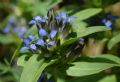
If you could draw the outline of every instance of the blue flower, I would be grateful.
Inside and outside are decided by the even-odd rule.
[[[50,34],[50,37],[53,38],[56,36],[57,32],[57,30],[53,29]]]
[[[27,36],[29,37],[23,39],[23,43],[26,45],[27,45],[33,40],[35,40],[35,37],[31,35]]]
[[[44,46],[45,42],[44,43],[43,39],[39,39],[36,43],[37,45]]]
[[[24,35],[27,31],[27,27],[23,25],[19,27],[15,27],[13,28],[14,32],[16,32],[17,33],[19,37],[23,37]]]
[[[35,40],[35,37],[31,35],[30,35],[27,37],[31,40]]]
[[[103,20],[104,25],[110,27],[112,26],[112,22],[108,20]]]
[[[40,36],[46,36],[48,34],[47,31],[42,28],[40,28],[38,32]]]
[[[29,20],[29,24],[36,24],[36,21],[35,20],[31,20],[30,22]]]
[[[31,41],[35,40],[35,37],[31,35],[27,36],[29,37],[23,39],[23,46],[20,51],[24,51],[29,49],[33,51],[34,50],[36,50],[36,45],[32,43],[31,45]]]
[[[60,14],[56,16],[57,21],[58,20],[62,20],[63,24],[67,22],[67,23],[71,24],[72,23],[72,19],[73,21],[76,17],[75,16],[69,17],[68,16],[66,13],[62,12]]]
[[[4,28],[3,31],[5,33],[9,33],[11,28],[9,27],[11,26],[8,26]]]
[[[25,51],[29,49],[29,47],[25,46],[23,46],[20,50],[21,52]]]
[[[16,24],[17,23],[17,19],[16,21],[15,17],[11,17],[8,19],[8,23],[12,24]]]
[[[37,24],[41,22],[46,22],[46,19],[40,16],[35,16],[34,19],[29,22],[29,24]]]
[[[36,50],[36,48],[37,48],[35,44],[30,44],[30,49],[32,50]]]
[[[60,15],[59,13],[57,17],[56,15],[56,19],[67,19],[68,16],[67,15],[65,12],[61,12]]]
[[[17,34],[19,32],[20,28],[16,27],[13,29]]]
[[[24,33],[25,32],[18,32],[18,36],[21,37],[23,37]]]
[[[55,45],[55,41],[51,41],[47,43],[49,46],[54,46]]]
[[[23,41],[24,44],[27,45],[29,44],[31,40],[28,38],[24,38]]]

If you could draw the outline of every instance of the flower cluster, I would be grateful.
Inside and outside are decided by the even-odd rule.
[[[33,52],[38,50],[37,49],[37,48],[42,49],[41,52],[48,50],[48,51],[55,48],[55,47],[59,47],[60,45],[60,41],[65,40],[69,34],[70,34],[72,30],[71,31],[71,26],[72,20],[73,20],[77,17],[71,16],[73,17],[68,17],[68,15],[66,13],[62,12],[60,14],[56,15],[54,13],[51,9],[47,14],[48,15],[42,16],[36,16],[33,18],[34,19],[30,21],[29,24],[35,24],[37,27],[38,31],[37,36],[38,34],[38,38],[33,37],[35,36],[30,35],[26,38],[23,39],[23,48],[22,46],[21,51],[29,50]]]
[[[8,22],[6,26],[2,31],[3,33],[8,34],[12,32],[12,31],[18,34],[18,36],[22,38],[27,31],[27,29],[26,25],[21,23],[22,22],[17,21],[15,17],[11,17],[6,21]]]

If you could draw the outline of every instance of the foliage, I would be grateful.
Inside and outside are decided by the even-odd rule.
[[[118,0],[102,1],[104,0],[90,0],[92,1],[84,0],[37,0],[12,0],[14,1],[7,0],[7,2],[3,0],[0,4],[0,12],[1,10],[0,19],[0,77],[0,82],[86,82],[90,81],[97,82],[120,82],[119,76],[120,70],[120,58],[119,56],[120,38],[119,9],[119,4]]]

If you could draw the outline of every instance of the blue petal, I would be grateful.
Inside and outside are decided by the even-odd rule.
[[[30,22],[29,20],[29,24],[36,24],[36,21],[35,20],[31,20]]]
[[[42,22],[46,22],[46,20],[47,19],[43,18],[39,21]]]
[[[50,34],[51,38],[54,38],[57,32],[57,30],[53,29]]]
[[[16,27],[15,26],[14,30],[17,34],[20,30],[20,28]]]
[[[25,45],[29,44],[31,40],[29,38],[25,38],[24,37],[23,42]]]
[[[58,19],[58,20],[62,18],[58,15],[57,17],[56,15],[56,19]]]
[[[112,26],[112,22],[111,21],[107,21],[104,23],[106,27],[107,25],[108,27]]]
[[[35,43],[38,45],[44,46],[45,43],[44,42],[42,39],[40,39]]]
[[[10,17],[8,20],[9,23],[14,24],[16,23],[16,21],[14,17]]]
[[[39,35],[42,36],[48,35],[47,34],[46,30],[45,30],[41,28],[39,31]]]
[[[27,46],[23,46],[20,50],[22,52],[29,49]]]
[[[39,16],[35,16],[34,19],[37,21],[43,19]]]
[[[52,41],[48,42],[48,45],[53,46],[55,45],[55,41]]]
[[[5,33],[9,33],[10,31],[10,27],[8,26],[4,28],[3,31]]]
[[[23,37],[25,33],[23,32],[18,32],[18,36],[21,37]]]
[[[67,18],[67,14],[65,12],[61,12],[60,14],[61,18],[66,19]]]
[[[35,44],[31,44],[30,47],[31,50],[36,50],[36,45]]]
[[[31,35],[30,35],[27,37],[31,40],[35,40],[35,37]]]

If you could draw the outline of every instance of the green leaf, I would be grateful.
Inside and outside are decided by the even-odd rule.
[[[17,56],[18,56],[20,48],[21,48],[22,43],[22,41],[20,45],[19,43],[19,45],[12,56],[12,57],[10,61],[10,65],[12,63],[13,59]]]
[[[92,26],[94,27],[89,27],[81,31],[82,30],[78,31],[77,32],[77,37],[81,38],[82,37],[89,35],[93,33],[105,31],[111,30],[111,28],[104,26]]]
[[[20,82],[37,82],[37,81],[41,74],[44,69],[48,66],[54,63],[56,61],[52,60],[49,62],[45,62],[45,60],[43,59],[38,59],[38,55],[35,55],[35,54],[31,57],[30,58],[26,63],[25,61],[25,65],[23,64],[21,64],[25,66],[24,67],[21,75]]]
[[[119,66],[117,64],[107,63],[100,62],[102,63],[98,62],[76,62],[72,63],[74,65],[70,67],[69,68],[67,71],[67,74],[71,76],[84,76],[93,74],[100,73],[102,71],[115,66]]]
[[[107,46],[109,50],[113,48],[112,47],[116,45],[116,44],[120,42],[120,34],[119,34],[115,36],[108,42]]]
[[[101,55],[102,54],[95,56],[91,56],[91,58],[101,58],[110,60],[116,63],[120,64],[120,58],[111,54],[103,54]]]
[[[108,27],[104,26],[95,26],[91,27],[85,28],[81,30],[75,29],[75,26],[73,30],[77,33],[77,37],[75,38],[71,38],[67,40],[65,40],[62,44],[62,46],[68,45],[76,41],[76,40],[91,34],[93,33],[105,31],[112,30]]]
[[[62,2],[62,0],[53,0],[50,5],[50,8],[52,8],[58,4]]]
[[[0,63],[0,75],[7,73],[9,71],[9,67],[6,65],[2,63]]]
[[[8,44],[16,42],[15,41],[14,37],[11,35],[1,35],[0,33],[0,43],[4,44]]]
[[[100,8],[90,8],[88,9],[83,10],[79,12],[78,11],[75,15],[74,13],[74,16],[78,17],[73,21],[84,20],[99,13],[103,10]]]
[[[22,55],[24,56],[19,57],[17,61],[17,65],[20,66],[24,67],[27,61],[26,59],[25,61],[25,59],[27,55]]]
[[[117,82],[117,79],[115,75],[111,75],[104,77],[104,78],[99,80],[98,82]]]

